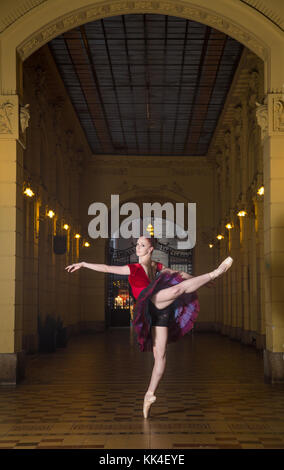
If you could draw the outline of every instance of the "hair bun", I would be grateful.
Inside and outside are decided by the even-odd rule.
[[[157,244],[158,239],[153,236],[151,236],[149,240],[151,241],[151,245],[155,248]]]

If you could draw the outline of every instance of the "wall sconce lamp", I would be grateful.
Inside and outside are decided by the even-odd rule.
[[[229,230],[233,228],[233,224],[229,223],[228,224],[227,223],[225,227]]]
[[[82,237],[81,236],[79,233],[76,233],[74,237],[74,238],[78,239]]]
[[[33,197],[35,193],[34,193],[30,187],[31,186],[26,186],[23,192],[26,196],[31,197]]]
[[[225,239],[223,238],[225,237],[221,234],[219,234],[215,237],[219,240]]]
[[[258,189],[257,194],[261,196],[264,195],[264,186],[262,186]]]
[[[64,224],[63,227],[66,231],[67,230],[71,227],[67,224]]]
[[[242,210],[237,213],[237,214],[239,217],[243,217],[248,215],[246,211]]]
[[[86,241],[83,246],[85,247],[89,247],[90,245],[90,243]]]
[[[211,243],[209,244],[209,248],[213,248],[214,245]]]
[[[51,218],[53,218],[55,216],[55,212],[52,210],[48,210],[46,215]]]

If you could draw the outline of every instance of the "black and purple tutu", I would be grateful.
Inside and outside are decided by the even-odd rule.
[[[174,285],[178,284],[184,280],[181,275],[177,272],[171,273],[166,271],[162,272],[158,272],[156,278],[145,288],[141,291],[136,302],[133,318],[133,325],[141,352],[153,351],[153,346],[151,326],[168,326],[168,343],[175,342],[191,330],[200,310],[199,302],[196,292],[183,294],[177,298],[174,302],[164,309],[157,309],[150,299],[158,291]]]

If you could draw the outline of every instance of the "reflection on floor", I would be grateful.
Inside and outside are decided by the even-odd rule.
[[[284,384],[265,384],[263,378],[263,365],[262,352],[218,334],[191,333],[177,343],[168,346],[166,371],[157,391],[157,402],[153,405],[149,420],[144,420],[142,413],[143,396],[149,382],[153,361],[152,353],[140,353],[133,332],[128,328],[110,330],[104,333],[77,336],[70,339],[67,349],[58,349],[56,353],[28,357],[26,379],[15,388],[0,388],[0,448],[49,448],[162,449],[195,448],[239,449],[284,448]]]

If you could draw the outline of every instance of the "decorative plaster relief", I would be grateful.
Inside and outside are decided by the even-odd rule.
[[[273,123],[273,130],[275,133],[279,133],[284,134],[284,98],[282,95],[272,96]]]
[[[269,135],[269,136],[278,135],[284,135],[284,100],[283,93],[269,93],[265,98],[264,103],[262,104],[256,102],[256,112],[257,122],[261,128],[261,134],[262,140]]]
[[[161,1],[145,0],[119,1],[104,1],[90,8],[86,8],[78,9],[73,13],[57,19],[52,23],[42,28],[40,32],[36,32],[19,46],[18,51],[23,61],[36,50],[55,37],[68,30],[94,20],[118,15],[138,13],[156,13],[169,15],[186,18],[197,21],[215,28],[243,43],[260,57],[265,60],[267,56],[267,50],[262,42],[249,32],[234,23],[228,18],[218,16],[212,11],[193,6],[181,0]]]
[[[8,101],[6,101],[0,105],[0,133],[3,134],[13,134],[12,121],[13,121],[14,109],[14,104],[13,104]]]
[[[20,105],[20,121],[21,131],[23,135],[28,127],[28,125],[30,118],[30,112],[28,108],[31,105],[27,104],[24,106]]]
[[[18,112],[18,95],[2,95],[0,98],[0,138],[5,139],[9,138],[9,139],[13,138],[18,139],[18,131],[19,127],[18,120],[19,113]]]

